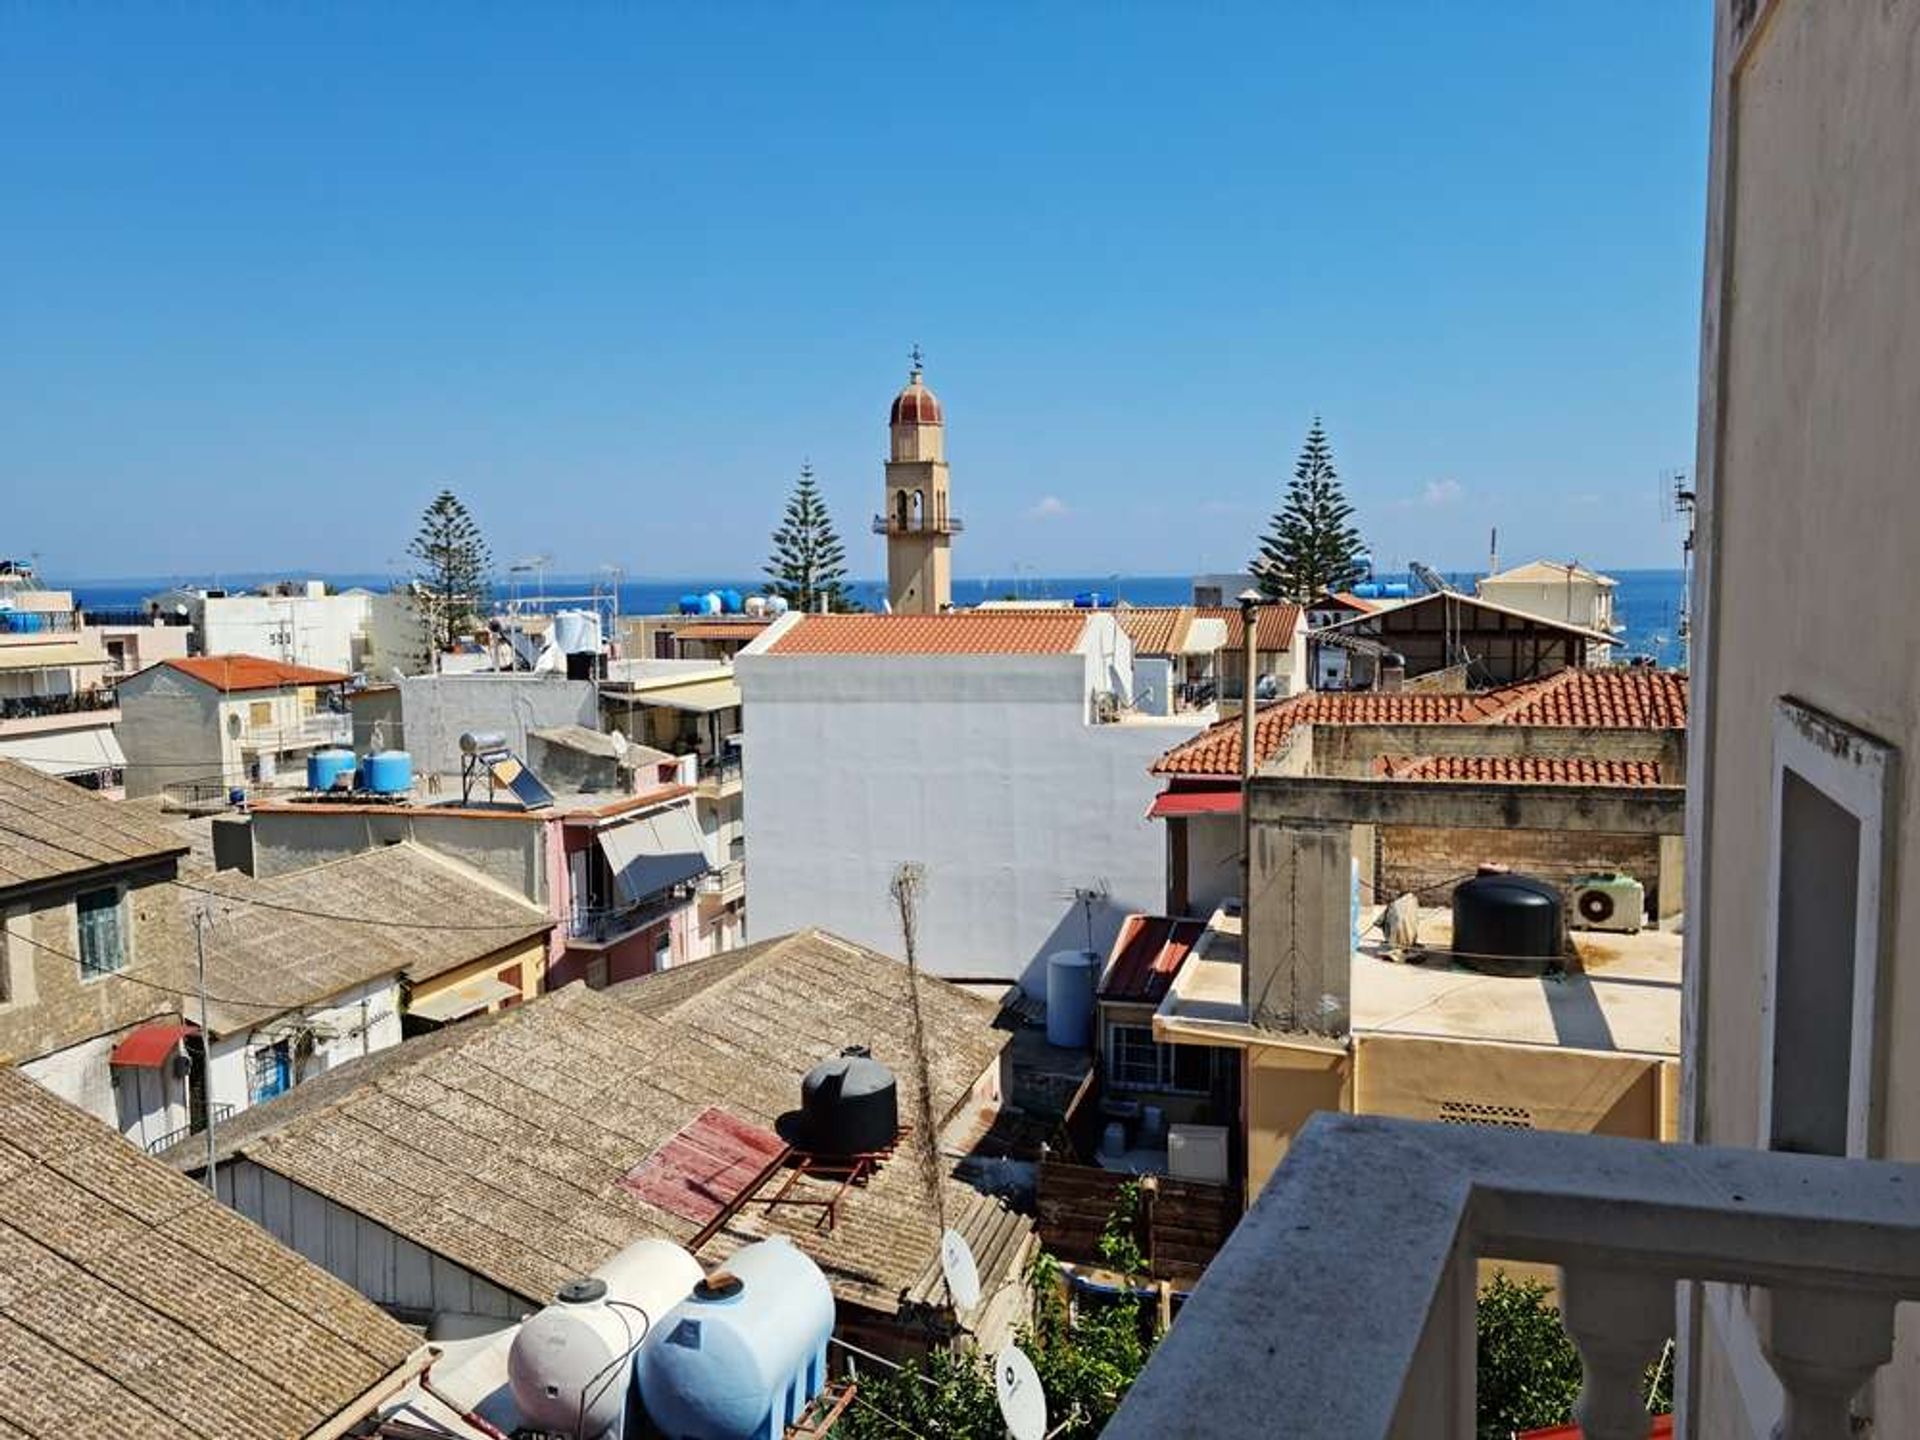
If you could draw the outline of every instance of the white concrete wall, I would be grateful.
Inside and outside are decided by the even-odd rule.
[[[246,654],[346,673],[356,670],[366,645],[371,595],[365,592],[315,597],[244,595],[205,600],[199,627],[203,654]]]
[[[1695,654],[1688,914],[1692,1138],[1721,1145],[1759,1143],[1769,1014],[1764,983],[1769,951],[1774,711],[1790,695],[1903,752],[1885,834],[1895,856],[1881,962],[1884,1114],[1874,1150],[1890,1159],[1920,1162],[1920,1048],[1906,1042],[1920,1027],[1920,658],[1912,626],[1920,608],[1920,489],[1914,467],[1920,446],[1920,112],[1920,7],[1777,0],[1735,76],[1724,44],[1717,77],[1713,215],[1710,222],[1700,447],[1705,635]],[[1720,1291],[1707,1304],[1708,1342],[1696,1357],[1708,1434],[1766,1433],[1773,1399],[1743,1298]],[[1920,1435],[1920,1325],[1903,1305],[1894,1360],[1874,1381],[1874,1434]],[[1837,585],[1863,621],[1860,641],[1836,641]],[[1722,0],[1718,23],[1726,36],[1732,9]]]
[[[1197,816],[1188,819],[1189,913],[1201,917],[1209,916],[1226,899],[1239,897],[1243,886],[1243,822],[1238,814]]]
[[[117,1038],[104,1035],[21,1064],[21,1072],[61,1098],[108,1124],[120,1129],[109,1060]]]
[[[927,967],[943,975],[1035,979],[1050,950],[1085,946],[1086,933],[1070,891],[1106,882],[1112,898],[1096,910],[1094,947],[1105,951],[1127,911],[1159,912],[1165,903],[1164,836],[1144,815],[1159,787],[1147,770],[1159,753],[1198,732],[1195,720],[1089,724],[1089,689],[1106,687],[1115,668],[1130,682],[1131,654],[1126,651],[1080,656],[740,656],[734,665],[752,721],[744,741],[744,805],[752,934],[764,938],[813,924],[894,955],[903,948],[889,884],[899,862],[918,861],[927,870],[918,941]]]
[[[401,682],[402,733],[389,739],[411,752],[416,774],[458,775],[462,763],[457,739],[465,731],[502,733],[523,758],[527,755],[527,735],[531,730],[573,724],[599,729],[598,690],[593,682],[526,673],[487,673],[470,675],[430,675],[410,677]]]
[[[401,1040],[399,993],[397,981],[389,975],[355,987],[297,1015],[288,1014],[265,1023],[256,1030],[238,1032],[216,1039],[212,1048],[213,1103],[231,1105],[236,1114],[252,1105],[249,1084],[252,1056],[301,1025],[312,1025],[320,1034],[311,1057],[295,1064],[294,1087],[354,1058],[389,1048]]]

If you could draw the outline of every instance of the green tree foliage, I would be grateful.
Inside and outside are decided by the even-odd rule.
[[[1087,1440],[1103,1429],[1150,1356],[1153,1344],[1144,1300],[1130,1294],[1071,1310],[1059,1261],[1041,1251],[1029,1265],[1027,1278],[1034,1295],[1034,1312],[1015,1340],[1033,1362],[1047,1397],[1050,1428],[1073,1440]],[[900,1440],[903,1429],[934,1440],[1001,1440],[1006,1435],[986,1357],[938,1350],[922,1362],[891,1371],[862,1370],[857,1401],[842,1424],[852,1440]],[[1138,1184],[1129,1183],[1122,1189],[1097,1245],[1103,1263],[1131,1279],[1145,1270],[1136,1235],[1140,1198]]]
[[[425,510],[419,530],[407,551],[420,564],[414,580],[428,603],[434,642],[440,650],[452,649],[459,636],[473,625],[488,600],[492,555],[471,513],[452,491],[443,489]]]
[[[1581,1387],[1582,1367],[1578,1352],[1549,1297],[1547,1284],[1531,1280],[1515,1281],[1502,1270],[1479,1293],[1477,1304],[1477,1440],[1507,1440],[1517,1431],[1572,1424],[1572,1408]],[[1664,1355],[1648,1370],[1649,1409],[1661,1414],[1671,1409],[1671,1370]]]
[[[845,553],[816,482],[811,465],[802,465],[799,480],[788,502],[779,528],[772,534],[773,550],[765,572],[771,579],[770,589],[800,611],[817,611],[823,598],[831,611],[849,611],[857,608],[847,591]]]
[[[1251,566],[1261,590],[1269,597],[1303,603],[1326,591],[1345,589],[1364,573],[1358,559],[1363,547],[1333,462],[1331,448],[1319,418],[1315,416],[1280,510],[1276,512]]]

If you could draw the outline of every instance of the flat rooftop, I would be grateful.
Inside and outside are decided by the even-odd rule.
[[[1417,935],[1425,956],[1412,961],[1391,958],[1369,939],[1352,956],[1350,1010],[1352,1033],[1522,1045],[1674,1058],[1680,1053],[1682,936],[1652,929],[1630,934],[1577,931],[1570,936],[1578,967],[1550,976],[1496,976],[1459,965],[1443,952],[1452,938],[1448,910],[1421,910]],[[1210,921],[1156,1013],[1155,1028],[1167,1040],[1230,1043],[1260,1038],[1288,1044],[1280,1032],[1259,1031],[1247,1023],[1242,997],[1241,919],[1221,910]],[[1299,1036],[1299,1042],[1321,1048],[1339,1044],[1319,1037]],[[1369,927],[1379,914],[1377,906],[1361,918]]]

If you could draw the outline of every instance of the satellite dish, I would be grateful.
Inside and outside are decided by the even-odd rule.
[[[943,1232],[940,1249],[941,1264],[950,1297],[957,1311],[970,1311],[981,1300],[981,1288],[976,1261],[967,1242],[959,1232],[950,1228]]]
[[[1047,1428],[1046,1399],[1036,1370],[1029,1358],[1015,1345],[1010,1344],[999,1352],[993,1365],[996,1395],[1003,1418],[1012,1440],[1044,1440]]]

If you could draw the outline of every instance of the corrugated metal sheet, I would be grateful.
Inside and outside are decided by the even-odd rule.
[[[751,1126],[717,1107],[709,1107],[652,1153],[619,1182],[621,1188],[677,1216],[705,1227],[738,1202],[755,1182],[789,1148],[776,1134]]]

